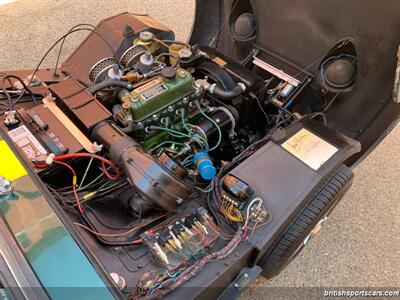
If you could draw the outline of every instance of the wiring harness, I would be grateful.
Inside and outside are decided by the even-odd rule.
[[[115,181],[120,177],[120,173],[118,168],[109,160],[101,156],[93,154],[85,153],[74,153],[76,154],[71,154],[59,156],[55,156],[51,154],[48,156],[46,161],[36,162],[35,165],[38,168],[47,168],[53,164],[62,166],[66,168],[71,172],[72,176],[72,183],[70,187],[74,196],[77,208],[82,215],[83,209],[81,205],[81,201],[78,192],[86,189],[82,185],[83,181],[81,182],[81,186],[77,189],[78,178],[77,173],[73,167],[68,163],[63,161],[78,158],[88,158],[97,160],[101,162],[101,168],[106,177],[111,181]],[[108,186],[108,184],[104,184],[96,191],[91,192],[84,195],[83,200],[86,201],[91,198],[96,194],[103,192],[109,192],[111,188],[113,188],[116,186]],[[58,191],[54,189],[50,189],[61,199],[64,200],[63,194],[65,194],[64,191]],[[106,167],[110,167],[113,171],[114,174],[111,174]],[[96,179],[93,183],[97,181]],[[64,202],[68,202],[68,200]]]

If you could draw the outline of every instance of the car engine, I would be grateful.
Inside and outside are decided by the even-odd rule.
[[[82,235],[85,242],[119,287],[134,298],[159,299],[194,277],[209,262],[224,259],[236,249],[241,242],[262,241],[265,236],[278,230],[284,219],[279,216],[294,207],[288,201],[303,201],[302,186],[311,186],[312,180],[358,150],[358,144],[332,131],[327,127],[324,112],[340,94],[350,90],[357,73],[357,55],[348,40],[339,44],[321,63],[320,83],[304,69],[294,75],[279,69],[255,52],[239,62],[209,47],[175,40],[173,32],[149,17],[125,13],[104,21],[96,27],[78,26],[62,37],[60,42],[76,30],[90,31],[90,35],[60,67],[2,76],[3,94],[10,104],[3,109],[2,125],[69,221]],[[276,194],[276,183],[281,180],[297,191],[297,195]],[[344,75],[335,73],[339,66],[347,70]],[[321,152],[318,156],[309,155],[314,148]],[[301,177],[304,182],[296,188],[296,180]],[[279,163],[279,167],[269,167]]]

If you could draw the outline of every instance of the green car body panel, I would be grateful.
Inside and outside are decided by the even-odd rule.
[[[78,245],[68,232],[52,208],[38,189],[30,175],[26,173],[13,181],[13,193],[5,198],[0,199],[0,211],[26,258],[51,299],[113,299],[112,295],[107,287]],[[0,143],[3,143],[2,152],[6,152],[4,146],[5,141],[0,139]],[[5,169],[0,166],[0,173]],[[8,155],[5,153],[0,153],[0,155]]]

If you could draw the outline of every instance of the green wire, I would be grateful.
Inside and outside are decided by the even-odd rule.
[[[155,126],[152,127],[152,128],[168,132],[171,135],[180,138],[185,137],[193,140],[199,144],[201,148],[203,148],[203,144],[201,142],[202,141],[207,145],[206,141],[203,138],[199,137],[200,138],[200,142],[199,140],[197,137],[193,136],[171,129],[163,127]]]
[[[216,145],[210,149],[208,150],[211,151],[212,151],[216,149],[220,144],[222,140],[222,133],[220,128],[218,124],[212,119],[202,110],[201,106],[197,103],[197,106],[201,114],[211,122],[212,122],[217,129],[218,130],[218,134],[219,136],[218,141]]]
[[[203,140],[206,145],[206,148],[204,149],[203,147],[203,150],[207,150],[205,151],[207,152],[209,151],[209,147],[208,142],[206,137],[204,138],[199,135],[195,134],[196,135],[193,135],[191,130],[190,129],[187,125],[191,125],[192,124],[188,124],[185,122],[184,115],[184,110],[182,110],[182,112],[181,117],[183,126],[189,134],[192,134],[193,136],[197,136],[202,140]]]
[[[188,128],[184,118],[184,111],[183,109],[181,116],[183,126],[187,131],[188,133],[192,133],[191,132],[190,128]]]
[[[152,149],[152,151],[154,151],[162,146],[166,144],[170,144],[168,143],[181,146],[185,145],[183,143],[172,141],[165,141],[163,142]]]
[[[188,156],[183,160],[182,164],[183,164],[187,163],[190,159],[194,157],[194,155],[190,155]]]

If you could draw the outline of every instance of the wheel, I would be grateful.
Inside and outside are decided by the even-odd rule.
[[[303,248],[309,240],[312,235],[319,230],[320,224],[326,220],[329,214],[352,184],[353,174],[351,170],[344,165],[340,165],[337,169],[324,179],[312,195],[309,204],[295,217],[293,222],[289,225],[287,229],[260,260],[259,264],[263,270],[261,275],[267,278],[271,278],[279,274],[297,255]]]

